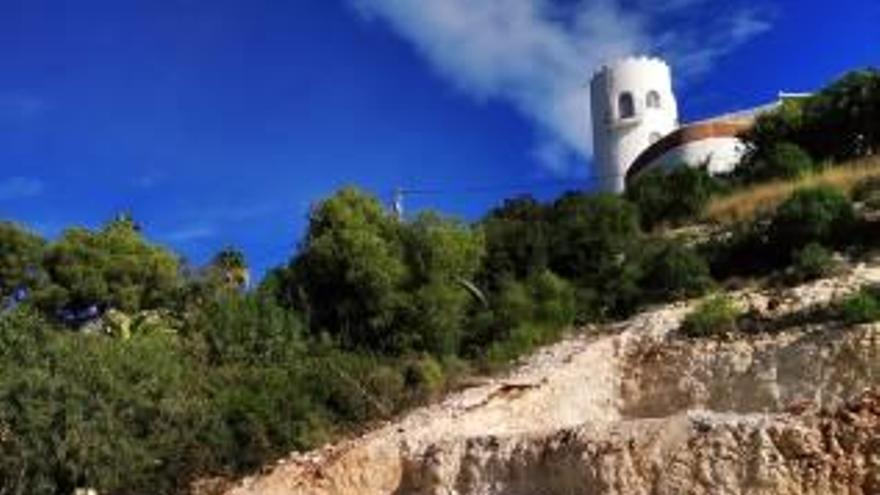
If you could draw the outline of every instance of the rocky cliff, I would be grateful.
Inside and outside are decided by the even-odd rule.
[[[848,327],[798,317],[868,283],[880,283],[880,267],[861,266],[844,276],[782,291],[754,291],[737,294],[738,301],[764,322],[775,322],[774,331],[728,340],[685,340],[675,333],[690,305],[685,303],[658,308],[607,328],[585,332],[533,355],[510,375],[458,393],[363,436],[314,452],[294,455],[226,492],[230,495],[283,495],[294,494],[348,495],[725,494],[880,494],[880,392],[880,326]]]

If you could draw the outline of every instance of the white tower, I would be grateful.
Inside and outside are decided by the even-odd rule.
[[[592,120],[594,144],[594,157],[597,168],[596,175],[600,176],[600,190],[610,192],[622,192],[624,187],[624,177],[631,164],[643,151],[656,141],[674,131],[678,126],[678,107],[672,88],[671,71],[668,65],[660,59],[644,57],[629,57],[604,67],[593,76],[591,83]]]

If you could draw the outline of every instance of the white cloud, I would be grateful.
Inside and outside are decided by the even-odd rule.
[[[412,43],[440,74],[461,90],[478,99],[497,99],[507,101],[535,123],[541,139],[535,153],[552,173],[570,173],[572,159],[565,165],[559,145],[585,158],[592,154],[589,115],[589,77],[602,63],[626,54],[659,51],[690,76],[705,71],[719,56],[769,27],[753,9],[737,13],[725,24],[698,22],[690,29],[662,32],[657,28],[665,16],[685,17],[690,10],[706,12],[708,0],[586,0],[562,3],[552,0],[351,0],[359,12],[369,19],[381,19],[403,38]]]
[[[0,181],[0,201],[14,200],[28,198],[40,195],[44,189],[44,183],[38,179],[27,177],[12,177]]]

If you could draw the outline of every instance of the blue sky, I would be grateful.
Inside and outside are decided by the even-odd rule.
[[[880,64],[880,3],[873,0],[767,0],[231,0],[0,0],[0,218],[22,222],[51,237],[69,225],[97,226],[121,210],[131,211],[151,237],[199,263],[227,244],[243,248],[258,273],[288,259],[304,228],[309,205],[345,184],[356,184],[388,200],[395,186],[436,191],[407,198],[408,209],[433,208],[472,220],[507,196],[529,192],[544,198],[577,186],[588,188],[590,151],[586,82],[597,65],[625,53],[653,53],[672,62],[684,121],[767,102],[780,90],[811,91],[851,68]]]

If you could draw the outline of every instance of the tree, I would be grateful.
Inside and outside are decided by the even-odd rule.
[[[554,203],[548,215],[551,228],[550,265],[552,271],[572,281],[580,288],[595,293],[598,314],[623,314],[633,309],[638,300],[639,292],[637,285],[639,269],[636,257],[641,236],[637,207],[622,198],[607,194],[592,196],[580,193],[568,193]]]
[[[354,188],[348,187],[320,203],[312,210],[305,240],[291,266],[294,273],[290,282],[295,285],[286,292],[302,292],[312,328],[337,337],[344,346],[382,350],[393,349],[394,339],[391,330],[400,305],[404,303],[401,289],[409,278],[409,267],[405,264],[401,225],[386,213],[379,201]]]
[[[549,228],[546,217],[547,208],[530,196],[524,196],[505,201],[502,206],[491,211],[481,222],[482,228],[485,233],[487,254],[482,278],[492,287],[497,287],[499,281],[509,277],[523,279],[545,270],[548,265]]]
[[[829,186],[816,186],[795,191],[789,199],[778,207],[771,220],[769,238],[770,245],[780,250],[780,254],[787,256],[813,242],[825,245],[834,245],[846,241],[856,223],[853,205],[843,193]]]
[[[46,281],[41,265],[43,254],[46,244],[42,238],[11,222],[0,222],[0,302],[10,297],[17,296],[25,296],[24,292],[33,290]]]
[[[748,180],[753,170],[762,168],[762,160],[766,160],[775,145],[785,142],[794,143],[816,160],[842,161],[875,153],[880,149],[880,71],[874,68],[850,72],[811,97],[794,100],[786,100],[778,109],[760,116],[753,127],[742,135],[749,148],[738,173]]]
[[[880,70],[872,68],[850,72],[808,100],[804,109],[804,126],[801,144],[814,155],[823,159],[844,160],[869,155],[880,150]]]
[[[454,355],[458,352],[462,333],[466,323],[467,309],[475,297],[469,287],[482,264],[485,252],[485,244],[482,232],[456,221],[444,219],[432,213],[420,214],[411,224],[406,225],[404,230],[407,260],[410,276],[406,291],[408,302],[405,308],[404,321],[399,324],[399,332],[406,332],[408,341],[398,343],[399,349],[433,353],[442,356]]]
[[[81,228],[67,229],[58,240],[48,247],[44,260],[44,266],[50,281],[39,297],[41,306],[53,315],[83,312],[87,308],[114,308],[127,312],[158,308],[174,299],[181,284],[178,258],[170,252],[145,240],[136,225],[127,218],[120,218],[109,223],[100,230],[92,231]]]

